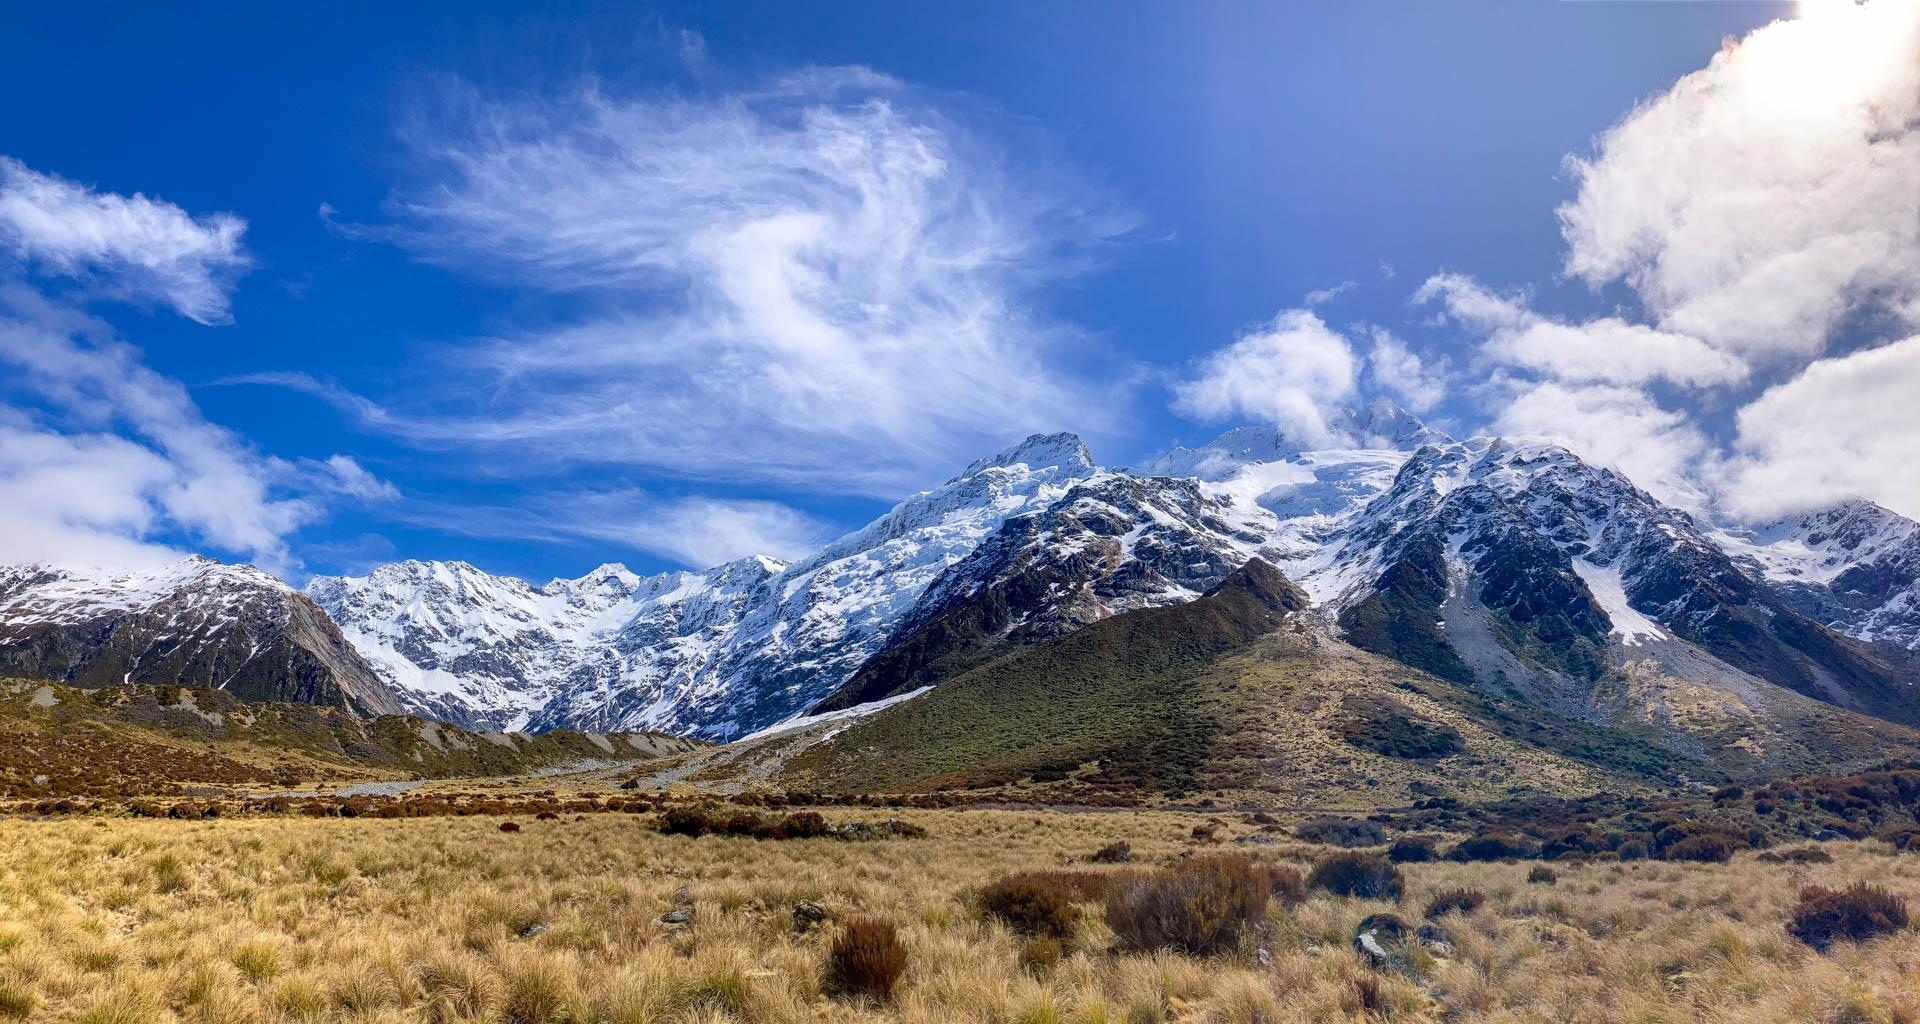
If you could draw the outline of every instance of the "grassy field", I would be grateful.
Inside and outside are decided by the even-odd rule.
[[[1555,883],[1528,882],[1531,864],[1406,864],[1406,894],[1397,903],[1312,893],[1298,907],[1272,902],[1264,925],[1234,952],[1204,959],[1169,953],[1119,953],[1098,907],[1087,908],[1057,963],[1022,962],[1026,941],[973,909],[972,891],[1009,871],[1065,867],[1119,872],[1221,847],[1192,838],[1200,815],[1148,811],[1099,812],[891,811],[929,830],[928,838],[862,842],[664,836],[648,814],[518,821],[522,831],[504,834],[496,817],[377,820],[254,818],[191,822],[102,817],[0,823],[0,1018],[85,1022],[208,1021],[978,1021],[982,1022],[1343,1021],[1899,1022],[1920,1019],[1920,932],[1812,951],[1783,928],[1800,887],[1870,881],[1920,902],[1920,857],[1874,841],[1823,843],[1832,863],[1765,863],[1744,852],[1728,864],[1554,863]],[[1483,889],[1488,900],[1469,915],[1441,917],[1457,953],[1422,963],[1414,976],[1371,970],[1351,946],[1357,922],[1383,911],[1417,924],[1433,892],[1460,887]],[[891,1000],[822,995],[829,944],[845,922],[860,914],[895,922],[909,957],[905,976]],[[1244,850],[1305,868],[1331,851],[1286,840]],[[1078,859],[1118,838],[1131,842],[1136,865],[1093,868]],[[820,904],[834,919],[809,929],[794,921],[800,900]],[[678,903],[693,910],[684,928],[658,923]],[[828,809],[829,819],[873,819],[873,809]],[[1255,831],[1227,815],[1223,840]]]

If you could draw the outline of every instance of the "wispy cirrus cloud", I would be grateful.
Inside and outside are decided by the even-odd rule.
[[[644,551],[690,568],[703,568],[758,554],[793,561],[817,550],[834,532],[829,525],[787,505],[773,501],[692,496],[662,497],[634,487],[602,490],[547,490],[510,505],[415,501],[395,511],[399,520],[478,538],[622,546]]]
[[[495,101],[458,85],[402,128],[417,181],[393,194],[386,224],[345,230],[394,242],[417,257],[537,294],[564,295],[579,315],[445,346],[435,370],[452,385],[425,396],[361,396],[314,386],[369,426],[421,444],[482,446],[499,457],[623,465],[692,478],[744,479],[887,495],[934,478],[1025,432],[1069,426],[1096,432],[1112,423],[1117,387],[1093,384],[1062,365],[1063,348],[1080,335],[1032,306],[1033,286],[1081,271],[1096,248],[1131,228],[1131,220],[1047,173],[1015,173],[1003,154],[906,85],[863,68],[813,68],[749,89],[708,96],[613,96],[587,85],[567,95]]]
[[[205,324],[229,323],[230,284],[250,264],[240,242],[247,224],[228,212],[194,217],[178,206],[137,193],[131,196],[101,192],[53,174],[37,172],[14,158],[0,156],[0,246],[37,268],[98,285],[116,297],[163,300],[182,315]]]

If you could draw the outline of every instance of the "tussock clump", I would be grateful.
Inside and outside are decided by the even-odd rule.
[[[1173,949],[1196,955],[1206,955],[1236,947],[1244,931],[1262,921],[1271,898],[1272,884],[1269,874],[1243,855],[1218,855],[1185,860],[1168,869],[1116,886],[1106,899],[1106,920],[1126,948],[1139,951]]]
[[[1388,859],[1396,863],[1422,863],[1436,860],[1435,840],[1431,837],[1413,836],[1401,836],[1392,841],[1387,850]]]
[[[1332,855],[1320,861],[1305,880],[1309,887],[1340,895],[1363,898],[1384,898],[1398,900],[1404,891],[1404,880],[1399,870],[1385,856],[1355,852],[1345,852]]]
[[[829,955],[829,975],[836,989],[847,994],[863,995],[882,1000],[890,998],[907,966],[907,954],[893,922],[866,916],[850,921],[834,939]]]
[[[1064,949],[1059,939],[1047,936],[1037,936],[1028,940],[1022,947],[1019,958],[1022,967],[1036,974],[1044,974],[1058,964],[1064,957]]]
[[[1294,829],[1294,836],[1303,841],[1353,848],[1375,846],[1385,843],[1387,839],[1384,829],[1376,823],[1370,821],[1336,817],[1322,817],[1303,822]]]
[[[1486,901],[1486,894],[1480,890],[1463,888],[1438,891],[1430,900],[1425,911],[1425,916],[1430,919],[1438,918],[1448,913],[1457,911],[1463,914],[1471,914]]]
[[[1833,890],[1818,886],[1809,886],[1802,889],[1788,930],[1792,935],[1816,949],[1824,951],[1836,940],[1861,941],[1902,930],[1908,926],[1909,918],[1905,900],[1880,887],[1860,881],[1844,890]]]

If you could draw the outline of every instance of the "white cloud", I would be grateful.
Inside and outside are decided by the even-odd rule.
[[[1920,48],[1920,5],[1907,0],[1871,0],[1865,4],[1823,3],[1798,20],[1776,22],[1723,49],[1708,65],[1637,109],[1598,139],[1592,159],[1569,159],[1579,195],[1559,211],[1569,249],[1566,270],[1596,286],[1622,278],[1635,289],[1664,329],[1701,338],[1721,349],[1760,360],[1819,354],[1836,328],[1862,307],[1877,307],[1910,324],[1920,324]]]
[[[1329,419],[1332,410],[1355,397],[1360,362],[1348,340],[1306,309],[1283,310],[1273,319],[1202,359],[1195,378],[1175,385],[1176,410],[1202,418],[1221,419],[1243,414],[1275,425],[1287,436],[1309,446],[1331,445],[1342,438]]]
[[[196,218],[174,205],[136,193],[132,197],[98,191],[55,175],[38,173],[13,158],[0,157],[0,247],[39,267],[96,284],[117,297],[163,300],[185,316],[205,324],[230,323],[228,292],[232,279],[249,265],[239,240],[247,227],[242,219],[224,212]]]
[[[1566,382],[1641,385],[1660,379],[1692,388],[1732,384],[1745,380],[1750,370],[1741,359],[1715,349],[1698,339],[1608,317],[1576,324],[1556,321],[1535,313],[1519,298],[1497,295],[1466,276],[1442,273],[1429,278],[1413,296],[1414,303],[1441,302],[1450,317],[1479,334],[1482,358]]]
[[[1920,397],[1920,335],[1881,347],[1812,363],[1798,376],[1765,392],[1738,413],[1735,453],[1724,469],[1726,500],[1739,513],[1759,517],[1773,517],[1863,495],[1909,517],[1920,518],[1920,459],[1916,458],[1915,398]]]
[[[52,270],[87,283],[91,291],[129,298],[165,300],[191,318],[208,323],[225,320],[232,274],[246,265],[237,243],[244,224],[227,215],[197,218],[158,200],[99,193],[0,157],[0,242],[22,260],[0,274],[0,562],[147,563],[180,556],[185,546],[249,557],[272,570],[297,564],[286,539],[336,495],[375,497],[392,489],[345,456],[295,465],[263,455],[235,434],[206,420],[182,384],[155,371],[104,322],[25,283],[22,271]]]
[[[1358,286],[1356,281],[1347,280],[1329,287],[1310,291],[1304,296],[1303,305],[1313,307],[1328,303],[1342,294]]]
[[[402,519],[474,537],[626,545],[698,570],[755,554],[794,561],[819,549],[833,532],[829,525],[785,504],[773,501],[696,496],[661,498],[637,489],[621,488],[601,491],[545,492],[513,507],[414,502],[396,511]]]
[[[826,525],[784,504],[770,501],[689,497],[640,507],[636,516],[624,521],[616,515],[601,515],[598,525],[585,535],[608,541],[623,542],[699,569],[750,555],[768,555],[792,562],[814,552],[830,537]],[[599,505],[622,501],[617,496],[601,496]]]
[[[365,501],[390,501],[399,499],[401,495],[394,485],[370,472],[349,456],[335,454],[324,460],[304,460],[303,464],[315,479],[321,489],[339,493]]]
[[[1426,414],[1446,398],[1450,365],[1444,357],[1433,361],[1425,360],[1387,330],[1375,327],[1371,331],[1373,339],[1367,358],[1367,376],[1375,388],[1393,396],[1413,413]]]
[[[1073,333],[1031,312],[1021,298],[1034,283],[1084,267],[1087,249],[1129,226],[1082,205],[1042,174],[1021,174],[899,83],[863,69],[812,69],[757,90],[711,98],[615,98],[592,90],[548,103],[497,103],[465,95],[406,128],[424,181],[392,200],[395,227],[357,230],[396,241],[421,257],[525,287],[566,294],[578,320],[448,348],[437,394],[373,402],[323,389],[374,426],[425,445],[489,446],[497,457],[636,465],[697,478],[770,480],[891,495],[1031,431],[1069,426],[1096,432],[1114,421],[1115,399],[1058,370],[1052,356]]]
[[[1492,388],[1509,392],[1488,431],[1503,437],[1544,439],[1563,446],[1589,461],[1621,471],[1637,485],[1665,501],[1690,509],[1703,505],[1703,495],[1696,483],[1698,464],[1707,447],[1706,439],[1685,415],[1663,408],[1641,389],[1604,385],[1568,385],[1556,382],[1495,381]]]

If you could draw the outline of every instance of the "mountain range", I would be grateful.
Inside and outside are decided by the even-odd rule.
[[[750,557],[705,570],[640,576],[617,564],[539,586],[456,562],[397,562],[358,576],[314,577],[301,593],[257,570],[197,560],[138,575],[24,565],[0,570],[0,673],[90,686],[183,680],[257,700],[302,700],[374,715],[403,710],[478,730],[655,730],[726,741],[801,715],[836,713],[946,684],[1023,650],[1056,642],[1119,615],[1192,603],[1256,560],[1297,591],[1316,635],[1485,697],[1524,704],[1567,721],[1640,728],[1690,757],[1727,743],[1745,743],[1761,761],[1807,757],[1806,720],[1871,733],[1882,723],[1920,724],[1920,526],[1881,507],[1857,500],[1758,525],[1663,503],[1622,475],[1549,444],[1496,438],[1453,439],[1393,405],[1377,403],[1336,421],[1343,447],[1301,447],[1270,428],[1239,428],[1200,448],[1178,448],[1138,469],[1102,468],[1073,434],[1038,435],[967,468],[799,562]]]

